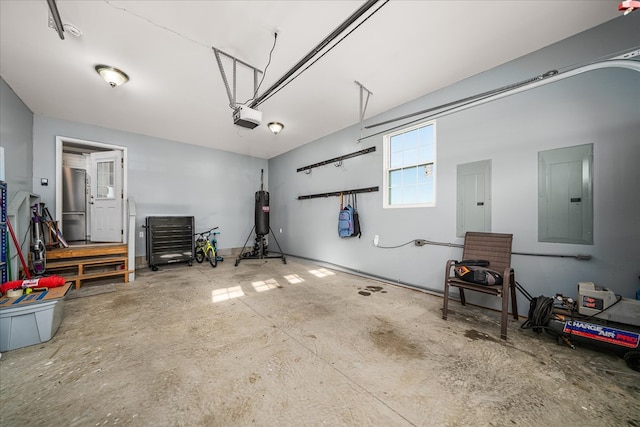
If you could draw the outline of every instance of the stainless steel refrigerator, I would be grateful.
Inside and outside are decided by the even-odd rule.
[[[62,231],[64,238],[68,241],[77,241],[86,240],[87,208],[87,199],[86,195],[87,191],[87,182],[86,171],[82,169],[63,167],[63,196]]]

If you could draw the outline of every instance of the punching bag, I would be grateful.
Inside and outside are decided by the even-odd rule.
[[[263,170],[261,170],[261,189],[255,193],[255,230],[257,236],[268,235],[270,229],[269,222],[269,192],[264,191],[263,178]]]
[[[267,235],[269,232],[269,193],[265,191],[259,191],[255,193],[255,231],[257,235]]]

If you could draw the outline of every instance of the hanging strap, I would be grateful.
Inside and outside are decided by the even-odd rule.
[[[359,215],[357,207],[357,197],[356,193],[353,193],[353,200],[354,206],[353,204],[354,210],[354,227],[357,226],[357,234],[358,238],[361,238],[362,232],[361,233],[361,228],[359,220]],[[354,234],[356,230],[354,228]],[[355,233],[354,236],[356,235]]]

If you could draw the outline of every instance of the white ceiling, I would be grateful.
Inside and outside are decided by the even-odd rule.
[[[262,125],[252,130],[233,125],[231,108],[212,47],[217,48],[257,68],[264,70],[273,41],[274,30],[279,29],[277,43],[259,95],[270,86],[362,5],[364,1],[153,1],[149,0],[75,1],[57,0],[62,21],[83,31],[79,38],[67,32],[63,41],[48,24],[48,7],[45,0],[0,0],[0,75],[31,110],[37,114],[255,156],[268,159],[358,122],[360,97],[357,80],[373,92],[365,116],[371,116],[521,56],[619,16],[616,0],[472,1],[391,1],[294,81],[258,107],[263,113]],[[120,68],[130,76],[130,82],[116,88],[109,87],[93,69],[97,63]],[[241,103],[251,96],[253,81],[243,67],[238,68],[237,98]],[[286,128],[276,137],[265,127],[269,121],[282,121]]]

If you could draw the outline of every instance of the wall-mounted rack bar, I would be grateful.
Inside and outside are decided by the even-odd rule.
[[[355,157],[366,154],[376,151],[376,147],[373,146],[368,148],[355,152],[324,161],[314,164],[302,167],[297,169],[297,172],[308,170],[318,167],[337,162],[350,158]]]
[[[333,192],[321,193],[310,195],[299,196],[297,199],[300,200],[325,197],[324,198],[335,196],[345,195],[358,193],[362,193],[375,192],[379,191],[379,186],[374,186],[376,187],[371,187],[358,189],[346,190]]]

